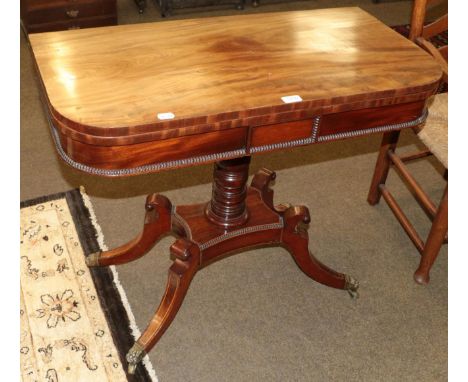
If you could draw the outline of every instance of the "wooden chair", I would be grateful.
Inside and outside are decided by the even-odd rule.
[[[448,124],[448,93],[436,94],[428,105],[428,117],[425,123],[413,130],[428,149],[423,151],[399,157],[395,152],[399,136],[399,131],[391,132],[384,134],[367,201],[372,205],[377,204],[382,196],[407,234],[421,254],[420,264],[414,275],[415,282],[426,285],[429,281],[429,273],[443,243],[447,241],[448,219]],[[413,7],[410,32],[409,38],[431,54],[440,64],[444,72],[443,81],[448,82],[448,45],[437,49],[428,39],[448,29],[448,13],[429,24],[424,24],[427,6],[443,1],[431,0],[415,0]],[[427,238],[423,241],[385,184],[390,167],[394,168],[404,180],[421,206],[432,220],[432,225]],[[444,166],[446,170],[444,176],[447,182],[440,204],[436,207],[409,171],[404,162],[422,158],[433,154]]]

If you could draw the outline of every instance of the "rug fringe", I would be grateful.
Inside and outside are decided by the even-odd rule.
[[[124,307],[127,313],[130,323],[130,327],[131,333],[135,340],[136,340],[140,337],[141,333],[136,323],[136,321],[124,289],[120,282],[117,270],[116,270],[115,266],[110,266],[115,286],[119,293]],[[80,191],[84,203],[89,212],[91,222],[95,229],[97,234],[96,238],[100,248],[105,251],[109,250],[104,241],[104,237],[100,226],[98,223],[91,201],[84,187],[80,185]],[[147,354],[142,361],[147,370],[149,375],[153,382],[158,382],[158,379],[152,364]]]

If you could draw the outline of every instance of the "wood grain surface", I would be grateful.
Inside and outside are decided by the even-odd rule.
[[[120,138],[119,144],[135,143],[131,137],[146,133],[148,140],[165,138],[165,130],[169,137],[184,135],[183,131],[201,127],[203,131],[250,125],[249,118],[267,118],[269,123],[276,123],[276,116],[286,113],[322,112],[327,108],[336,112],[358,103],[363,107],[394,103],[397,97],[404,103],[407,96],[413,101],[426,98],[435,88],[441,76],[441,69],[424,51],[359,8],[336,8],[318,10],[230,16],[170,21],[37,34],[29,37],[54,121],[61,124],[61,132],[68,136],[73,132],[84,134],[85,138],[73,137],[83,142],[93,137]],[[280,97],[298,94],[304,101],[285,105]],[[169,121],[158,120],[158,113],[173,113],[175,117]]]

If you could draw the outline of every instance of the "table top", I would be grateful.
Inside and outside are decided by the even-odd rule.
[[[426,52],[359,8],[337,8],[317,10],[229,16],[150,23],[36,34],[29,36],[40,78],[53,136],[59,153],[68,164],[83,171],[106,176],[123,176],[206,163],[263,152],[415,126],[424,121],[426,100],[436,91],[442,74],[440,67]]]
[[[370,100],[416,93],[433,88],[441,75],[440,68],[426,53],[363,10],[353,7],[303,11],[256,14],[169,21],[36,34],[30,36],[31,45],[52,110],[61,121],[82,131],[97,136],[131,135],[140,126],[145,132],[173,127],[233,120],[263,113],[274,114],[291,108],[298,109],[324,105],[338,105],[361,100]],[[281,97],[299,95],[303,101],[296,104],[285,104]]]

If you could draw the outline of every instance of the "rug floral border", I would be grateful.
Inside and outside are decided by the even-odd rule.
[[[105,315],[116,347],[122,364],[124,368],[127,363],[125,359],[126,352],[130,349],[135,340],[130,331],[130,321],[122,301],[122,298],[114,283],[114,277],[112,271],[107,267],[100,268],[89,268],[97,292],[101,308]],[[65,198],[69,208],[85,255],[101,250],[98,242],[96,229],[92,223],[90,213],[83,200],[81,193],[79,189],[73,189],[73,190],[24,201],[20,203],[20,208],[30,207],[30,206],[54,200]],[[152,381],[146,368],[143,364],[139,364],[134,375],[131,375],[125,370],[128,382],[150,382]]]

